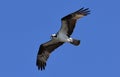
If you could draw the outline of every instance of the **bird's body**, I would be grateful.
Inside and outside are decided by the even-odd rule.
[[[74,39],[70,37],[73,32],[73,30],[74,30],[77,19],[78,19],[89,14],[90,10],[89,12],[88,7],[87,9],[81,8],[81,9],[66,16],[61,19],[62,23],[62,25],[60,29],[56,34],[52,34],[51,38],[52,36],[51,40],[43,44],[41,44],[37,55],[37,58],[36,65],[39,67],[37,68],[42,70],[45,69],[46,63],[46,62],[52,51],[53,51],[57,48],[62,45],[66,42],[70,43],[76,46],[78,46],[80,44],[80,40]]]
[[[59,32],[56,38],[58,39],[56,40],[59,40],[61,42],[70,42],[68,41],[69,37],[67,36],[65,36],[67,35],[61,32]]]

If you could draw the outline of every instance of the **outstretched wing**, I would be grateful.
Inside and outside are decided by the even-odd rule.
[[[50,53],[63,44],[63,42],[59,42],[55,40],[51,40],[43,44],[41,44],[38,52],[36,64],[38,67],[38,69],[42,69],[41,70],[45,69],[47,59],[49,58]]]
[[[87,15],[90,14],[89,11],[90,13],[89,8],[83,9],[85,8],[82,8],[77,11],[70,14],[66,16],[61,19],[62,23],[62,24],[61,28],[59,32],[62,32],[70,37],[70,36],[72,33],[75,27],[75,26],[77,19],[82,18],[82,17]]]

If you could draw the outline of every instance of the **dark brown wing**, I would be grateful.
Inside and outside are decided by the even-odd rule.
[[[83,9],[85,8],[82,8],[77,11],[66,16],[61,19],[62,21],[62,26],[59,32],[63,32],[69,36],[69,38],[72,33],[75,27],[75,26],[77,19],[82,18],[84,16],[88,15],[90,11],[89,12],[89,8]]]
[[[51,40],[43,44],[41,44],[38,52],[36,64],[38,67],[38,69],[42,69],[41,70],[45,69],[46,63],[47,60],[50,54],[50,53],[63,44],[63,42],[59,42],[55,40]]]

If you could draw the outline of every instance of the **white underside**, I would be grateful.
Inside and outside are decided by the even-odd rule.
[[[58,33],[57,38],[56,39],[62,42],[72,42],[73,40],[73,39],[68,37],[66,34],[62,33]]]

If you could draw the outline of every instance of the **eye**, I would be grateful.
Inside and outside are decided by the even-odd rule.
[[[53,36],[56,37],[57,37],[57,35]]]

